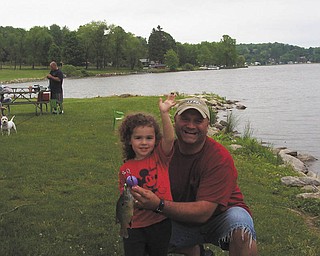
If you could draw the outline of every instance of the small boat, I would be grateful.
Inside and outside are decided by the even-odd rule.
[[[208,66],[202,66],[198,68],[201,70],[219,70],[219,67],[218,66],[210,65]]]
[[[210,70],[219,70],[219,67],[217,66],[209,65],[207,69]]]

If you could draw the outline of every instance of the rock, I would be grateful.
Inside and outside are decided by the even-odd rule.
[[[291,150],[287,148],[284,148],[279,151],[280,153],[281,151],[286,154],[296,157],[298,156],[298,152],[295,150]]]
[[[207,100],[207,104],[214,107],[221,104],[219,103],[221,102],[216,101],[218,100],[212,99],[208,101]]]
[[[286,149],[282,150],[280,150],[279,154],[282,159],[285,163],[290,165],[292,166],[294,170],[304,173],[307,173],[308,171],[307,167],[302,161],[297,158],[292,156],[292,155],[287,154],[288,150]]]
[[[318,159],[312,156],[313,155],[305,154],[299,154],[298,153],[297,158],[303,162],[312,162],[318,160]]]
[[[286,154],[290,155],[294,157],[297,157],[298,156],[298,152],[296,151],[288,151]]]
[[[284,176],[286,177],[282,177],[281,180],[282,184],[289,186],[300,187],[302,187],[308,185],[316,186],[320,186],[320,180],[316,178],[310,177],[302,177]]]
[[[232,150],[236,150],[242,148],[242,146],[237,144],[231,144],[230,147]]]
[[[119,97],[124,98],[131,97],[133,95],[129,94],[122,94],[120,95],[119,96]]]
[[[315,193],[320,191],[320,188],[315,186],[309,185],[305,186],[302,188],[302,189],[307,192],[311,192]]]
[[[297,198],[308,199],[306,198],[315,199],[320,199],[320,192],[316,192],[318,193],[305,193],[299,194],[298,193]]]
[[[308,185],[320,186],[320,179],[315,178],[311,177],[299,177],[300,180],[304,182]]]
[[[236,107],[236,109],[243,110],[247,108],[246,106],[241,104],[237,104]]]
[[[232,109],[233,107],[234,106],[230,104],[226,104],[223,106],[227,109]]]
[[[216,128],[220,130],[221,130],[225,127],[219,123],[215,123],[214,126]]]
[[[214,135],[219,133],[220,131],[218,128],[214,127],[209,127],[207,135],[210,137],[214,136]]]
[[[286,185],[287,186],[301,186],[301,187],[306,185],[308,184],[306,184],[300,180],[299,179],[298,177],[286,176],[284,177],[282,177],[281,180],[282,184]]]
[[[317,174],[311,171],[309,171],[306,173],[308,177],[318,178],[316,177],[318,177]]]
[[[227,99],[226,102],[228,104],[234,105],[239,101],[235,100],[231,100]]]
[[[225,127],[226,126],[229,124],[225,121],[223,120],[220,120],[219,124]]]

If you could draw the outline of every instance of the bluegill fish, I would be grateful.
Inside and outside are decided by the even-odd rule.
[[[128,234],[127,228],[131,227],[131,222],[133,214],[134,206],[134,199],[127,185],[125,183],[123,191],[117,202],[116,211],[116,215],[117,223],[120,223],[120,236],[127,238],[129,237]]]

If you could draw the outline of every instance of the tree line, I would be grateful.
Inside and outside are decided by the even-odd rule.
[[[302,47],[285,44],[280,43],[276,42],[276,43],[249,44],[240,44],[236,46],[238,54],[244,57],[247,63],[253,64],[257,62],[261,64],[261,65],[278,64],[303,63],[311,62],[314,63],[320,63],[320,47],[313,48],[311,47],[307,49]]]
[[[176,41],[173,37],[159,26],[152,29],[148,40],[125,31],[121,26],[109,25],[104,21],[93,21],[87,24],[82,25],[75,31],[54,24],[49,27],[34,26],[29,30],[8,26],[4,27],[0,26],[0,69],[5,65],[9,65],[16,69],[20,69],[24,66],[30,66],[34,69],[37,65],[47,66],[50,61],[54,60],[58,63],[87,68],[92,67],[99,69],[104,69],[108,67],[138,69],[151,63],[164,64],[171,69],[183,68],[190,69],[196,66],[206,66],[210,65],[229,68],[234,67],[242,67],[248,64],[258,62],[262,64],[284,63],[300,61],[320,62],[320,48],[304,48],[277,43],[261,44],[236,44],[236,40],[224,34],[219,42],[202,42],[198,44],[181,43]],[[149,61],[141,62],[142,58]]]

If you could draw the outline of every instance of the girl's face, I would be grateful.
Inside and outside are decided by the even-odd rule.
[[[135,128],[134,127],[133,133],[130,140],[132,148],[136,155],[135,160],[140,160],[145,158],[149,156],[152,152],[155,146],[156,140],[155,132],[154,127],[144,126],[139,126]]]

